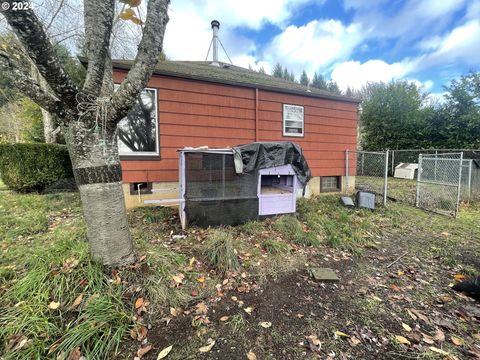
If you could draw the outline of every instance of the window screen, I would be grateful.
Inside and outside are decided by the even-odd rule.
[[[291,136],[304,137],[304,108],[303,106],[284,104],[283,107],[283,136]]]

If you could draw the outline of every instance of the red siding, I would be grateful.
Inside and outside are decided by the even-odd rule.
[[[253,89],[154,75],[147,86],[158,89],[160,148],[160,157],[141,160],[123,160],[122,165],[124,182],[147,182],[178,181],[178,156],[177,149],[187,146],[195,147],[206,145],[210,147],[226,147],[255,141],[256,131],[255,90]],[[299,144],[303,149],[314,176],[332,176],[344,174],[345,160],[345,149],[356,149],[357,123],[357,104],[258,90],[258,141],[293,141]],[[286,137],[282,136],[283,107],[284,103],[304,106],[304,137]],[[116,82],[121,82],[126,72],[115,71],[114,78]]]

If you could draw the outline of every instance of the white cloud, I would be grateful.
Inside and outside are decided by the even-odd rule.
[[[454,62],[460,62],[467,65],[477,65],[480,61],[480,20],[473,20],[455,28],[449,33],[443,37],[435,37],[426,41],[431,52],[421,57],[419,63],[419,70],[425,68],[437,65],[448,64]]]
[[[404,77],[413,69],[414,63],[408,60],[391,64],[379,59],[369,60],[363,63],[356,61],[347,61],[337,64],[332,71],[331,78],[335,81],[343,91],[349,87],[359,89],[369,82],[387,82],[395,79],[399,79]]]
[[[302,26],[291,25],[273,39],[271,43],[264,52],[264,59],[274,64],[278,62],[299,74],[304,68],[310,76],[321,67],[325,69],[336,61],[345,59],[349,57],[356,46],[359,45],[362,39],[361,28],[356,24],[352,24],[346,27],[341,21],[335,20],[314,20]]]
[[[237,35],[236,27],[244,27],[255,30],[261,29],[265,24],[270,23],[283,28],[291,17],[303,6],[309,3],[321,4],[326,0],[245,0],[241,1],[235,0],[198,0],[194,1],[184,0],[172,2],[169,12],[170,21],[167,25],[164,43],[165,53],[174,60],[204,60],[212,37],[211,20],[215,19],[221,22],[219,36],[231,58],[239,56],[251,55],[257,48],[251,39]],[[219,53],[220,60],[229,62],[222,49]]]
[[[410,39],[416,39],[422,36],[422,34],[440,31],[448,25],[455,12],[463,8],[468,1],[464,0],[409,0],[399,4],[403,4],[393,11],[385,11],[391,7],[390,1],[378,0],[369,1],[355,0],[345,0],[344,3],[345,8],[355,10],[354,21],[359,22],[368,32],[364,35],[373,38],[393,38],[401,36],[403,41]]]

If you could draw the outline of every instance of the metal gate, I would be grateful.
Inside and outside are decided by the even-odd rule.
[[[456,217],[459,209],[461,190],[463,162],[463,153],[451,153],[447,154],[419,154],[419,163],[416,194],[416,206],[431,211],[442,214]]]

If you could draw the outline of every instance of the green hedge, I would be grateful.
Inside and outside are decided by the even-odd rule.
[[[73,177],[72,167],[67,149],[65,145],[37,143],[17,143],[13,144],[0,144],[0,176],[7,187],[13,190],[21,192],[37,191],[41,191],[59,180]]]

